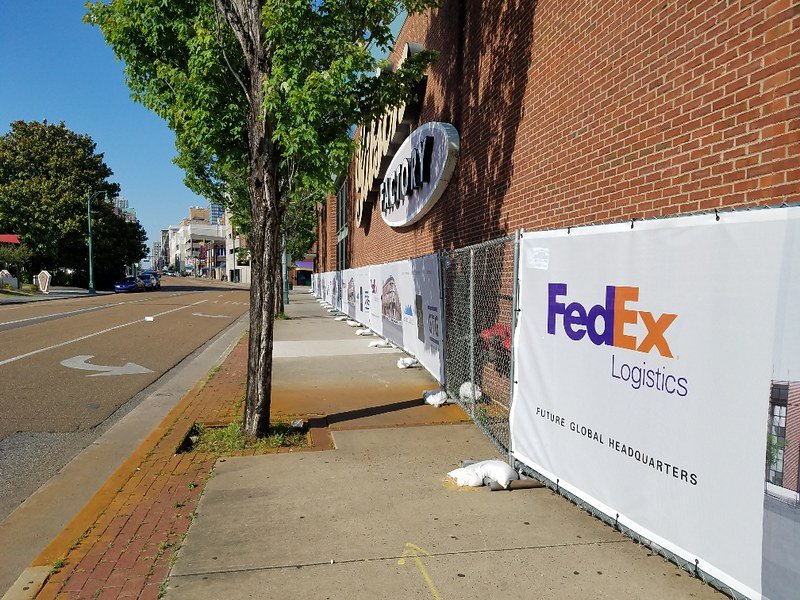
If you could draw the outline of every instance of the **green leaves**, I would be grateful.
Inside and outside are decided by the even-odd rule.
[[[88,234],[87,211],[87,191],[104,192],[109,199],[119,194],[118,184],[107,181],[112,174],[90,137],[70,131],[63,123],[31,122],[16,121],[11,124],[11,130],[0,138],[0,221],[4,232],[19,234],[21,240],[30,250],[31,254],[26,262],[32,262],[35,269],[65,267],[86,271],[88,262],[87,241]],[[104,256],[110,270],[116,272],[127,262],[136,261],[146,255],[145,236],[142,229],[134,230],[112,211],[108,203],[96,199],[93,208],[96,244],[105,244],[104,231],[108,234],[108,250]]]

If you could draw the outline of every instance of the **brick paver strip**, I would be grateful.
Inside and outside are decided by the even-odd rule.
[[[210,380],[198,383],[110,478],[67,526],[34,561],[33,565],[51,565],[58,560],[65,560],[60,572],[51,575],[36,598],[157,598],[160,587],[167,577],[171,558],[188,528],[201,493],[214,462],[213,455],[198,453],[174,454],[194,423],[224,425],[240,418],[235,405],[244,396],[247,364],[247,339],[245,335]]]

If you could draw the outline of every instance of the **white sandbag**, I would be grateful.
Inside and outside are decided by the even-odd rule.
[[[459,486],[469,486],[476,487],[482,485],[484,478],[488,478],[496,482],[507,490],[510,481],[519,479],[518,473],[506,463],[500,460],[494,459],[479,462],[451,471],[448,475],[454,478]],[[461,483],[462,480],[469,483]]]
[[[479,402],[483,396],[481,388],[475,384],[468,382],[464,382],[459,389],[459,397],[464,402]]]
[[[440,390],[424,391],[423,394],[424,402],[432,406],[439,407],[449,402],[449,398],[445,390]]]
[[[483,485],[483,478],[481,477],[470,466],[456,469],[448,473],[448,476],[455,479],[457,485],[461,487],[479,487]]]
[[[354,320],[347,320],[346,323],[348,326],[353,327],[359,327],[363,325],[359,322]]]
[[[394,348],[394,345],[390,342],[381,338],[380,340],[374,340],[369,342],[369,347],[378,348]]]
[[[372,331],[370,329],[366,328],[364,329],[360,329],[355,331],[356,335],[363,336],[369,336],[373,335]]]
[[[333,319],[336,321],[344,321],[348,319],[348,317],[346,316],[338,316]]]
[[[417,359],[410,357],[403,357],[398,360],[397,367],[401,369],[411,368],[414,367],[419,366],[419,362]]]

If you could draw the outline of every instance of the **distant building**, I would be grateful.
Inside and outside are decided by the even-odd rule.
[[[152,245],[151,263],[153,268],[160,271],[163,267],[161,248],[161,240],[157,241],[154,241]]]
[[[223,206],[214,203],[210,203],[208,208],[210,215],[210,223],[216,225],[221,224],[224,220],[225,210]]]
[[[203,276],[216,279],[220,279],[226,275],[227,259],[225,244],[225,232],[223,226],[211,224],[209,210],[198,207],[191,207],[189,211],[189,219],[182,220],[180,224],[171,226],[166,232],[168,239],[168,266],[186,275]]]
[[[193,222],[200,223],[206,223],[211,224],[210,212],[208,208],[196,207],[190,207],[189,212],[189,220]]]
[[[120,215],[124,210],[129,208],[129,203],[124,197],[120,195],[113,199],[112,203],[116,214]]]
[[[245,283],[249,284],[251,281],[250,253],[244,236],[239,233],[232,221],[230,212],[226,211],[224,217],[225,224],[224,226],[227,262],[228,280],[232,282]]]

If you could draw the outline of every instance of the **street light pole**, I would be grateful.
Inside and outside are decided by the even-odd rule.
[[[92,230],[91,226],[92,222],[91,207],[91,203],[92,199],[98,196],[105,195],[105,191],[97,191],[95,192],[87,191],[87,206],[88,228],[88,241],[89,263],[89,272],[88,295],[94,295],[95,293],[93,271],[93,257],[92,234]]]

